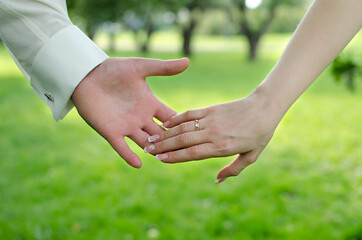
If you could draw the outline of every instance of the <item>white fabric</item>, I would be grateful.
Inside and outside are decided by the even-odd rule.
[[[98,65],[109,57],[100,49],[74,25],[71,22],[68,16],[65,0],[0,0],[0,37],[16,63],[27,79],[30,80],[32,86],[35,91],[48,105],[52,111],[54,119],[58,120],[64,117],[70,110],[73,106],[70,98],[75,88],[86,75]]]

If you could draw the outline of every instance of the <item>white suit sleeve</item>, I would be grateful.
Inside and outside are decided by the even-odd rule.
[[[65,0],[0,0],[0,37],[16,63],[24,75],[30,82],[34,90],[49,106],[53,114],[54,119],[58,120],[62,118],[70,111],[73,106],[71,99],[71,95],[76,87],[89,72],[109,57],[99,48],[80,30],[72,24],[68,16]]]

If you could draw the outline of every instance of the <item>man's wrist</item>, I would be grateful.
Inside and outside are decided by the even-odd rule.
[[[80,95],[84,87],[83,86],[87,85],[87,81],[88,83],[92,78],[93,73],[99,68],[102,63],[101,63],[90,71],[79,83],[74,90],[74,91],[71,96],[71,100],[72,100],[76,108],[76,99],[80,97],[77,96]]]
[[[55,120],[62,119],[73,105],[70,98],[74,90],[81,80],[93,69],[109,57],[75,26],[70,26],[61,30],[45,43],[36,56],[32,65],[31,84],[33,88],[37,93],[48,105],[51,109]]]

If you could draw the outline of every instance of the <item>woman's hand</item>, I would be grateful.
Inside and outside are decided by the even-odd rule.
[[[273,116],[271,105],[262,97],[256,91],[246,98],[197,110],[192,110],[173,117],[163,125],[169,129],[169,130],[150,137],[148,141],[154,143],[145,148],[145,152],[156,155],[156,159],[166,163],[173,163],[204,159],[214,157],[222,157],[238,154],[232,163],[223,168],[218,174],[216,183],[220,183],[230,176],[236,176],[246,167],[257,160],[258,157],[270,140],[280,119],[278,116]],[[195,123],[197,119],[199,123],[199,130],[196,132]]]

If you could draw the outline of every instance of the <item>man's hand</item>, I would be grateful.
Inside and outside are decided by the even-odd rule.
[[[189,66],[189,60],[186,58],[178,60],[171,60],[165,61],[161,60],[137,58],[110,58],[105,61],[88,74],[77,87],[72,95],[72,99],[79,113],[86,122],[108,141],[118,154],[128,162],[133,167],[140,168],[142,164],[140,159],[129,147],[125,141],[124,137],[129,137],[141,147],[144,148],[147,144],[147,140],[150,135],[158,134],[164,131],[158,124],[153,121],[153,116],[163,122],[175,115],[177,113],[171,109],[155,97],[146,81],[146,77],[151,76],[168,76],[177,74],[182,72]]]

